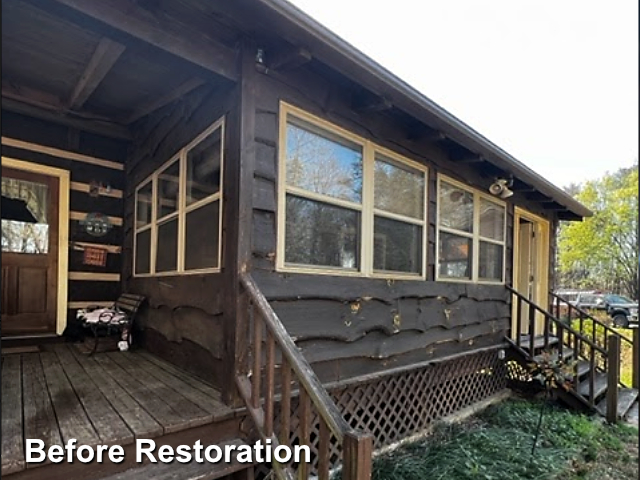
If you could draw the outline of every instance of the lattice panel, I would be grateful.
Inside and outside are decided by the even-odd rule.
[[[488,351],[469,355],[458,359],[431,365],[421,369],[387,376],[372,382],[346,386],[330,391],[345,419],[355,428],[370,432],[375,436],[374,448],[380,448],[425,430],[432,422],[497,393],[507,387],[507,367],[505,361],[498,359],[497,351]],[[310,432],[313,465],[311,469],[312,476],[316,473],[319,430],[318,415],[312,407],[312,426]],[[298,398],[291,400],[290,445],[298,445],[298,413],[299,409]],[[331,465],[337,466],[341,458],[341,452],[332,441]],[[279,426],[282,413],[277,407],[274,425]],[[266,468],[261,474],[267,474]]]

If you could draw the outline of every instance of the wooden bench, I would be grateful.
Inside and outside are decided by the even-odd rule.
[[[107,337],[117,332],[123,341],[127,341],[128,345],[131,347],[133,322],[140,308],[146,299],[144,296],[130,293],[123,293],[110,308],[123,313],[124,315],[124,320],[118,323],[102,322],[87,322],[86,319],[82,320],[84,327],[91,328],[94,338],[94,343],[93,348],[89,355],[93,355],[97,350],[101,332]],[[80,315],[94,311],[101,307],[95,306],[90,306],[78,313]]]

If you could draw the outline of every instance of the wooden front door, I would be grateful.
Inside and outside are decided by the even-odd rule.
[[[2,273],[1,332],[3,337],[8,336],[51,333],[56,331],[57,284],[58,272],[59,178],[3,167],[2,172],[2,203],[1,207],[2,227]]]

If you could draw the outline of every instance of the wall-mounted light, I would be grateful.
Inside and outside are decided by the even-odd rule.
[[[494,195],[504,199],[511,197],[514,193],[510,188],[513,184],[513,178],[508,179],[500,178],[496,178],[489,188],[489,192]]]

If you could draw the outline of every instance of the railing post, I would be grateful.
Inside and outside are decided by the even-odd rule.
[[[632,338],[633,342],[632,347],[632,386],[636,389],[640,389],[640,327],[633,328],[633,334]]]
[[[372,469],[373,437],[369,434],[364,434],[351,432],[347,432],[344,437],[343,446],[343,465],[342,478],[345,480],[367,480],[371,479]]]
[[[617,413],[618,395],[618,385],[620,374],[620,350],[621,344],[620,337],[616,335],[609,335],[608,340],[608,371],[606,401],[607,406],[606,417],[607,422],[612,423],[617,422],[618,412]]]

